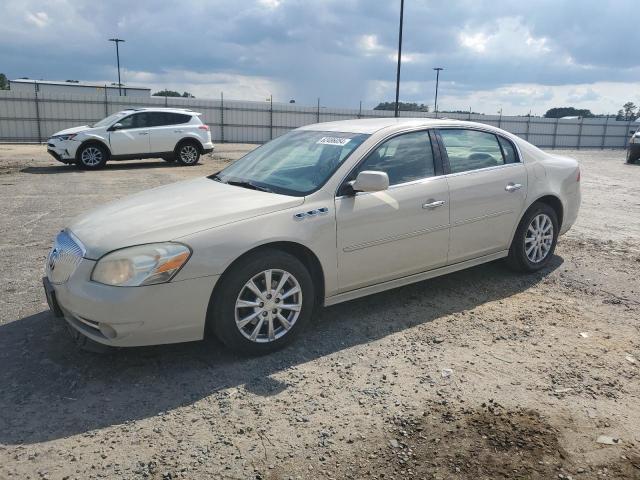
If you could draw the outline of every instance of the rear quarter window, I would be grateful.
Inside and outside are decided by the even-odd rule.
[[[192,117],[191,115],[182,114],[176,113],[169,112],[165,113],[167,125],[171,125],[188,123]]]
[[[502,137],[498,136],[498,139],[503,151],[504,156],[505,164],[517,163],[520,161],[514,146],[510,141]]]

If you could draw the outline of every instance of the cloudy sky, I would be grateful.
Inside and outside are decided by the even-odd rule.
[[[199,97],[218,97],[223,90],[227,99],[265,100],[272,93],[276,102],[294,99],[300,104],[314,104],[320,96],[322,105],[356,108],[360,100],[367,108],[394,97],[399,0],[209,0],[112,0],[105,2],[90,0],[2,0],[0,7],[0,68],[10,79],[21,77],[61,80],[117,81],[114,46],[106,40],[114,35],[127,40],[120,48],[125,83],[189,91]],[[467,109],[492,114],[502,108],[505,114],[542,113],[549,107],[570,105],[600,113],[614,113],[629,99],[640,105],[640,10],[637,0],[405,0],[405,17],[401,100],[433,104],[434,65],[446,68],[441,74],[440,109]]]

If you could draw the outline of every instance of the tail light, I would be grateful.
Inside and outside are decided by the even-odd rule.
[[[209,131],[210,129],[208,125],[203,125],[205,124],[198,126],[198,129],[202,130]]]

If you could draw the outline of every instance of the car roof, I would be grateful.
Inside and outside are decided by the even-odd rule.
[[[481,123],[456,120],[423,118],[404,118],[384,117],[380,118],[358,119],[328,122],[308,125],[298,128],[302,130],[329,131],[371,134],[385,129],[394,130],[402,130],[407,128],[461,126],[473,127],[496,131],[500,131],[500,129]]]
[[[125,109],[118,113],[143,112],[166,112],[179,113],[189,115],[201,115],[201,112],[196,112],[186,108],[181,108],[159,107],[142,107],[138,108],[131,108]]]

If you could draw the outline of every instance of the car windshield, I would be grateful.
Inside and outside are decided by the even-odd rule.
[[[103,119],[96,123],[91,126],[93,128],[106,126],[110,125],[118,119],[124,116],[126,114],[121,112],[120,112],[111,115]]]
[[[275,139],[252,151],[225,169],[210,178],[224,183],[289,195],[302,196],[317,190],[325,183],[338,167],[369,135],[352,133],[303,130],[295,130]]]

